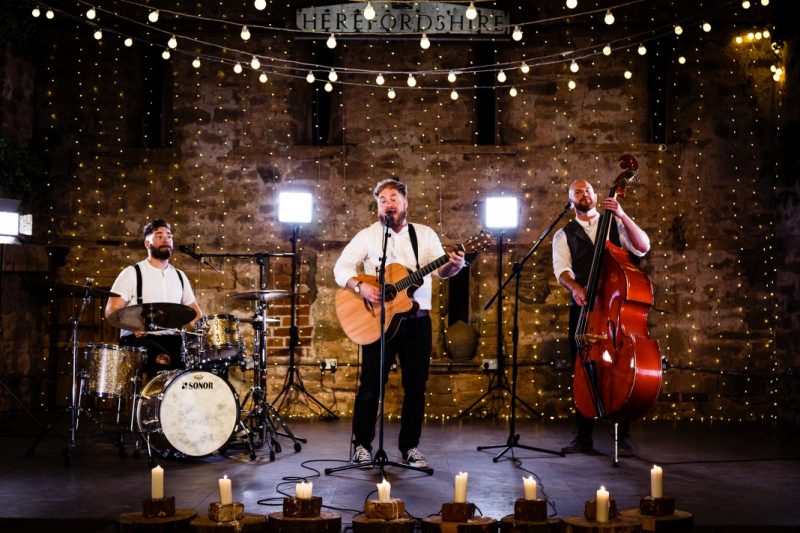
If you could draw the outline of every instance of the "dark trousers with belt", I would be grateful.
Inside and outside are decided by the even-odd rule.
[[[384,355],[384,370],[383,381],[385,386],[393,362],[398,356],[402,377],[402,385],[404,393],[401,414],[401,425],[398,441],[399,449],[403,454],[419,444],[424,416],[425,394],[430,362],[432,339],[432,330],[430,317],[425,313],[421,316],[404,318],[395,334],[386,344]],[[354,444],[371,450],[374,437],[380,397],[380,341],[362,347],[362,359],[360,383],[355,401],[353,419]]]

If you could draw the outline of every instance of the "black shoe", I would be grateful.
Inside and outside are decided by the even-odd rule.
[[[593,453],[593,444],[592,440],[583,440],[575,439],[567,446],[562,448],[561,451],[562,454],[589,453]]]
[[[634,456],[634,449],[626,439],[622,438],[618,440],[618,457],[629,458]]]

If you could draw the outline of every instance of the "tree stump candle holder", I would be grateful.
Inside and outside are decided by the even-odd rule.
[[[597,507],[595,498],[585,502],[584,515],[588,520],[595,521],[596,519],[596,513]],[[611,520],[617,517],[619,514],[616,503],[613,497],[609,497],[609,505],[608,520]]]
[[[514,506],[514,517],[516,520],[540,522],[547,520],[547,502],[543,499],[530,500],[522,499],[516,499]]]
[[[283,501],[283,516],[287,518],[314,518],[320,516],[322,504],[322,498],[317,496],[312,496],[308,498],[285,497]]]
[[[283,498],[283,512],[272,513],[268,515],[268,530],[274,533],[339,533],[341,529],[341,516],[337,513],[322,511],[322,498],[313,496],[306,499],[291,497]]]
[[[476,506],[471,503],[451,502],[442,503],[441,516],[433,516],[423,519],[423,532],[428,533],[483,533],[496,532],[498,527],[497,521],[491,518],[485,517],[474,517]]]
[[[503,517],[500,522],[500,531],[503,533],[561,533],[564,528],[562,521],[556,518],[549,518],[547,515],[547,501],[542,499],[533,500],[519,499],[515,501],[514,510],[514,514]]]
[[[176,511],[175,504],[175,499],[173,495],[168,497],[160,498],[148,498],[142,501],[142,515],[147,518],[161,518],[174,516]]]
[[[651,516],[667,516],[673,514],[676,508],[674,498],[660,497],[657,498],[649,496],[640,499],[639,509],[642,515]]]
[[[404,503],[401,499],[392,498],[389,502],[380,502],[376,500],[369,500],[365,503],[363,516],[355,516],[352,524],[354,533],[412,533],[414,529],[414,520],[405,512]]]
[[[217,522],[230,522],[240,520],[244,517],[244,505],[239,502],[234,502],[227,504],[223,504],[219,502],[213,502],[209,504],[208,511],[208,519]]]

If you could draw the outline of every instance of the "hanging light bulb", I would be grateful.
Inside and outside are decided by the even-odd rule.
[[[521,41],[523,37],[523,34],[521,29],[519,25],[517,25],[516,27],[515,25],[512,35],[512,39],[515,41]]]
[[[376,78],[376,84],[380,86],[382,86],[385,82],[385,80],[383,76],[379,73]]]
[[[168,41],[168,47],[171,49],[175,49],[177,46],[177,40],[175,36],[173,35]]]
[[[477,16],[478,15],[477,10],[474,5],[474,2],[470,2],[470,4],[466,10],[465,15],[469,20],[474,20]]]
[[[605,15],[604,17],[604,21],[607,25],[611,25],[615,22],[615,18],[610,9],[608,10],[607,10]]]
[[[87,10],[86,15],[87,19],[92,20],[96,19],[96,11],[94,7],[91,7]]]
[[[195,69],[199,69],[201,65],[201,61],[200,61],[199,57],[197,57],[193,60],[192,65]]]
[[[417,83],[417,82],[414,76],[410,73],[408,76],[407,81],[407,85],[410,87],[415,87]]]
[[[711,24],[707,22],[705,22],[702,24],[702,28],[704,32],[710,32],[712,27],[711,28]]]
[[[570,71],[574,73],[576,73],[578,72],[580,68],[578,64],[575,60],[572,60],[570,66]]]
[[[331,69],[329,73],[328,74],[328,80],[331,82],[335,82],[338,80],[338,76],[334,69]]]
[[[680,35],[683,33],[683,29],[680,25],[676,25],[675,27],[674,25],[674,31],[676,35]]]
[[[520,71],[524,74],[526,74],[530,72],[530,67],[524,62],[523,62],[520,67]]]
[[[511,97],[515,97],[517,96],[518,92],[516,88],[512,86],[509,90],[509,94]]]
[[[240,63],[238,62],[234,65],[233,69],[236,74],[241,74],[243,70],[243,69]]]
[[[749,9],[751,5],[750,1],[748,0],[743,0],[742,3],[742,7],[745,9]]]
[[[364,19],[368,20],[372,20],[375,18],[376,14],[375,10],[371,4],[371,2],[367,2],[367,4],[364,9],[363,11],[363,15]]]
[[[332,92],[333,88],[333,86],[331,82],[329,81],[327,82],[326,82],[324,86],[324,90],[327,92]]]
[[[497,78],[498,82],[502,83],[506,81],[507,77],[504,71],[502,70],[500,70],[497,75]]]
[[[166,60],[170,59],[171,55],[169,51],[169,49],[164,49],[163,53],[162,51],[161,57],[165,60]]]
[[[755,33],[755,39],[757,40],[761,40],[763,36],[761,32],[760,31]]]
[[[763,34],[764,38],[768,38],[770,37],[770,33],[769,30],[763,30]],[[710,29],[710,24],[709,26],[709,31]]]
[[[127,47],[131,47],[133,44],[133,39],[129,37],[124,40],[124,45]]]
[[[259,69],[261,65],[259,60],[257,56],[253,56],[253,57],[250,64],[251,64],[252,69],[257,70]]]
[[[766,7],[767,6],[769,5],[769,0],[761,0],[761,5]]]
[[[612,52],[612,49],[609,44],[605,45],[602,51],[605,56],[610,56]]]
[[[148,16],[148,20],[152,23],[156,23],[158,21],[159,17],[159,12],[158,10],[154,10],[149,12]]]
[[[333,49],[337,46],[337,42],[334,34],[332,33],[326,42],[327,46],[329,49]]]
[[[393,99],[395,98],[396,94],[393,88],[390,88],[388,91],[387,95],[389,99]]]
[[[103,35],[101,30],[99,29],[95,31],[93,35],[95,39],[99,41],[102,39]]]
[[[570,80],[568,82],[568,89],[571,91],[575,89],[576,87],[576,83],[574,82],[576,81]]]
[[[447,78],[450,83],[454,83],[456,81],[457,77],[455,72],[454,71],[450,71]]]
[[[267,4],[266,0],[255,0],[254,5],[255,8],[260,11],[264,10],[266,8]]]
[[[50,20],[52,20],[53,19],[55,14],[54,13],[52,9],[48,9],[45,14],[45,17]]]
[[[678,59],[679,64],[683,65],[684,64],[686,63],[686,58],[684,56],[680,56]]]
[[[38,18],[41,14],[41,12],[38,6],[32,9],[31,13],[34,18]]]
[[[633,75],[631,71],[627,70],[625,70],[624,75],[625,79],[631,79]]]
[[[428,38],[426,33],[423,33],[420,42],[420,47],[423,49],[427,49],[429,48],[431,44],[429,39]]]
[[[268,81],[268,77],[267,74],[262,72],[259,77],[259,81],[262,83],[266,83]]]
[[[738,44],[742,44],[743,40],[744,39],[740,36],[736,36],[735,41]]]
[[[244,40],[246,41],[250,39],[251,35],[247,26],[243,26],[241,30],[240,37]]]
[[[574,9],[576,8],[578,3],[577,0],[567,0],[566,3],[566,7],[569,9]]]
[[[458,99],[459,95],[457,91],[454,89],[453,89],[450,94],[450,98],[454,101]]]
[[[647,51],[647,50],[643,43],[640,43],[640,44],[637,50],[638,54],[642,56],[646,55]]]
[[[314,73],[310,71],[306,77],[306,81],[309,83],[314,83],[315,79]]]

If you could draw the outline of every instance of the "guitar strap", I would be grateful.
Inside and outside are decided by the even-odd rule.
[[[416,269],[420,270],[419,260],[418,255],[418,245],[417,236],[413,224],[408,224],[409,231],[409,236],[414,253],[416,262]]]

